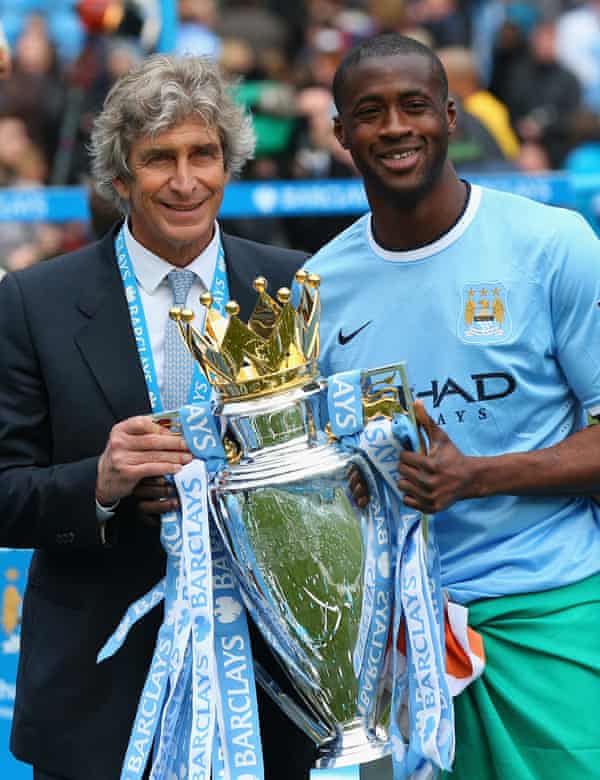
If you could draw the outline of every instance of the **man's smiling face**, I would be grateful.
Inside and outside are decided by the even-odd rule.
[[[428,59],[414,52],[366,59],[351,69],[344,84],[339,116],[335,123],[336,136],[342,145],[350,151],[356,165],[363,177],[369,198],[381,198],[412,206],[431,190],[440,176],[447,157],[448,138],[455,125],[455,110],[452,101],[446,100],[442,87]]]
[[[185,266],[201,253],[213,236],[215,219],[221,204],[228,175],[225,170],[222,145],[217,129],[207,125],[200,119],[193,118],[183,121],[170,129],[153,137],[147,136],[133,142],[128,161],[132,177],[128,181],[116,180],[114,184],[120,196],[129,202],[131,230],[136,239],[152,252],[175,265]]]

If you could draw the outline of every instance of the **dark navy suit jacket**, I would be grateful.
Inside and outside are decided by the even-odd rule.
[[[11,748],[18,758],[69,780],[117,780],[139,697],[152,654],[161,615],[159,607],[134,627],[122,648],[113,658],[97,666],[96,654],[115,627],[128,605],[149,590],[164,574],[165,558],[157,534],[138,520],[131,498],[121,502],[114,520],[115,542],[110,546],[101,546],[95,507],[96,464],[115,422],[151,411],[114,254],[114,230],[99,242],[19,273],[7,275],[0,285],[0,546],[34,548],[23,608],[22,640]],[[240,303],[242,318],[248,318],[256,298],[251,284],[258,274],[268,278],[271,290],[288,285],[305,255],[224,235],[223,242],[231,297]],[[260,696],[261,724],[267,778],[307,778],[315,747],[264,696]],[[258,639],[257,653],[268,667],[275,664]]]

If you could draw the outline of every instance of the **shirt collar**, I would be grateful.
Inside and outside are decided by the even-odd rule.
[[[124,224],[124,237],[138,284],[149,294],[153,294],[171,270],[177,268],[149,250],[136,240],[132,233],[126,220]],[[204,284],[206,288],[210,289],[216,267],[220,237],[220,227],[215,221],[215,229],[213,237],[207,247],[185,268],[192,271]]]

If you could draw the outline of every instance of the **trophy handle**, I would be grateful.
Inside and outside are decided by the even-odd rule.
[[[418,449],[421,453],[426,454],[426,447],[423,435],[417,422],[414,410],[414,401],[408,380],[405,362],[401,362],[361,372],[361,387],[363,402],[363,417],[365,423],[378,417],[385,417],[391,420],[395,414],[403,414],[407,415],[414,430]],[[423,536],[427,543],[429,535],[429,520],[427,515],[422,513],[420,523]]]
[[[361,389],[363,401],[363,417],[365,423],[377,417],[385,417],[390,419],[397,414],[406,414],[417,432],[417,425],[414,410],[414,403],[404,363],[401,362],[373,369],[361,371]]]

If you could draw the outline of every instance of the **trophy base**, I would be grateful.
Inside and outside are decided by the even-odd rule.
[[[393,769],[391,755],[386,756],[364,763],[351,765],[339,766],[333,768],[313,769],[310,773],[310,780],[393,780]]]
[[[383,729],[375,731],[367,731],[360,722],[350,727],[346,726],[337,739],[319,744],[319,754],[315,766],[317,770],[357,765],[367,765],[389,757],[391,749],[390,744]],[[377,780],[374,775],[373,780]]]

